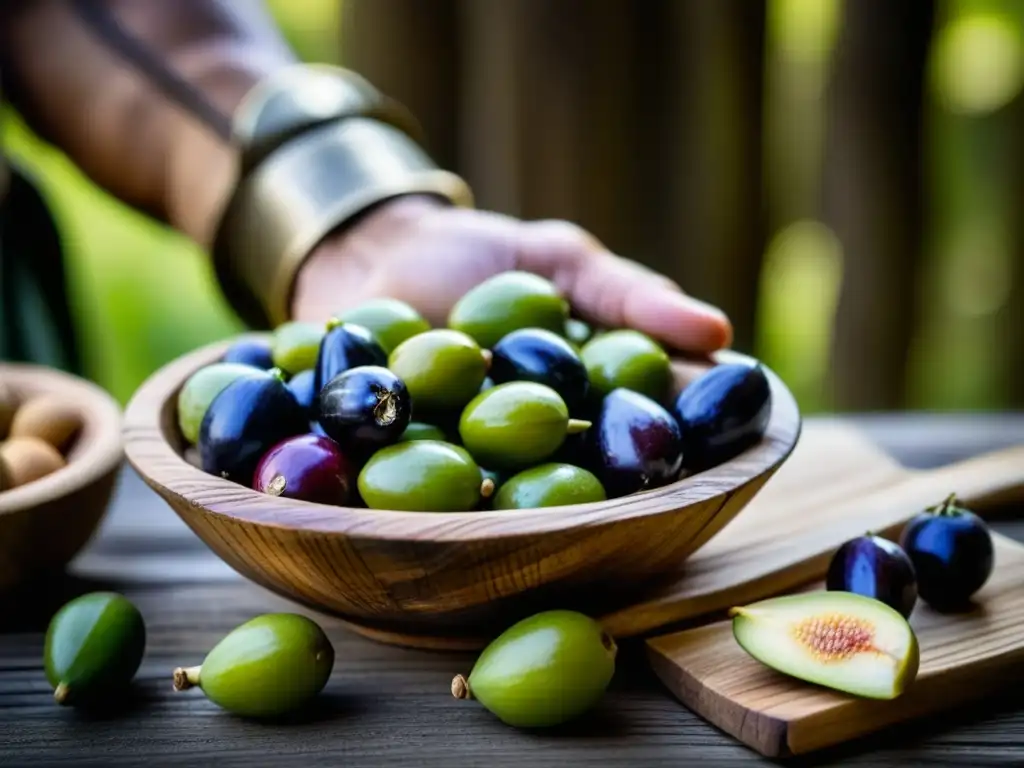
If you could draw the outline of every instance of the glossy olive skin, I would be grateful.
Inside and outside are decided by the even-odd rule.
[[[547,459],[563,444],[567,434],[589,428],[589,422],[571,421],[565,402],[552,388],[532,382],[515,381],[498,385],[477,395],[463,410],[459,423],[459,433],[462,443],[477,462],[492,469],[505,471],[520,469]]]
[[[621,329],[607,332],[588,341],[581,349],[581,357],[589,376],[591,387],[600,395],[605,395],[617,388],[625,388],[641,393],[660,403],[664,403],[669,394],[673,380],[669,357],[662,347],[643,333],[630,329]]]
[[[359,325],[332,320],[328,324],[328,328],[321,343],[315,368],[314,388],[318,393],[336,376],[352,368],[363,366],[387,366],[387,355],[369,330]]]
[[[501,339],[491,350],[493,357],[489,375],[496,385],[513,381],[531,381],[549,386],[561,396],[573,416],[579,414],[586,404],[590,386],[587,372],[578,354],[564,338],[550,331],[533,328],[526,328],[512,332]]]
[[[345,450],[359,456],[366,456],[377,448],[397,442],[409,424],[411,417],[411,397],[403,381],[391,371],[381,366],[366,365],[350,369],[333,378],[320,392],[317,403],[318,421],[325,433]]]
[[[487,374],[488,357],[474,340],[464,333],[448,329],[434,329],[416,335],[399,344],[389,357],[388,366],[405,384],[412,398],[413,406],[418,414],[437,414],[461,409],[477,394]]]
[[[585,469],[568,464],[546,463],[525,470],[511,477],[502,484],[493,502],[493,509],[526,509],[588,503],[606,500],[606,494],[598,478]]]
[[[325,334],[325,329],[322,324],[298,321],[291,321],[278,326],[272,335],[271,346],[274,366],[293,374],[315,368],[321,342]]]
[[[264,370],[268,370],[274,367],[272,350],[269,342],[258,339],[242,339],[229,346],[222,357],[220,362],[230,362],[247,364]]]
[[[316,623],[300,614],[276,613],[258,616],[237,627],[209,651],[198,670],[198,681],[189,681],[199,685],[208,699],[229,712],[250,718],[275,718],[297,710],[315,697],[326,685],[334,666],[335,651],[328,637]]]
[[[713,367],[683,389],[676,399],[673,411],[683,433],[683,447],[687,468],[697,471],[716,466],[734,457],[760,440],[764,434],[771,415],[771,391],[767,377],[761,365],[724,364]]]
[[[109,695],[128,685],[138,670],[145,650],[146,630],[143,618],[135,605],[122,595],[111,592],[93,592],[78,597],[65,604],[51,619],[45,638],[44,651],[44,668],[47,679],[55,691],[55,699],[62,705],[86,705],[94,703],[109,703]]]
[[[368,301],[338,315],[342,322],[358,324],[366,328],[372,333],[386,353],[390,354],[400,343],[413,336],[430,330],[430,325],[415,309],[405,302],[391,298],[379,298]]]
[[[241,376],[260,373],[263,369],[244,363],[218,362],[203,367],[190,376],[179,392],[177,399],[177,416],[179,428],[187,441],[193,445],[198,441],[200,425],[211,402],[226,386]]]
[[[317,503],[343,506],[349,503],[355,483],[355,471],[352,464],[333,440],[312,433],[289,438],[272,447],[262,458],[255,471],[253,489],[271,495]]]
[[[677,479],[683,463],[683,451],[679,426],[668,411],[650,398],[628,389],[618,388],[604,398],[598,419],[592,429],[596,458],[599,465],[598,474],[610,499],[665,485]]]
[[[988,581],[994,566],[994,547],[990,529],[982,518],[957,504],[954,496],[950,496],[944,503],[918,514],[904,528],[899,541],[914,566],[920,598],[935,610],[942,612],[955,612],[968,609],[976,592]]]
[[[301,406],[305,409],[310,416],[315,416],[315,406],[317,393],[314,386],[315,374],[311,368],[300,372],[291,377],[287,382],[287,386]]]
[[[458,677],[451,688],[457,697],[475,699],[505,724],[519,728],[544,728],[558,725],[577,718],[595,706],[603,696],[614,675],[617,650],[615,642],[596,621],[582,614],[565,610],[553,610],[537,614],[514,624],[494,640],[481,652],[467,680]]]
[[[465,449],[442,441],[416,440],[386,447],[375,453],[366,463],[358,476],[358,487],[361,498],[369,508],[405,511],[446,512],[470,511],[480,503],[483,478],[480,468]]]
[[[283,381],[280,371],[274,369],[257,375],[245,376],[235,380],[219,393],[211,403],[201,425],[198,445],[202,470],[246,486],[251,487],[256,466],[265,453],[277,443],[289,437],[307,432],[309,427],[308,416]]]
[[[422,422],[410,422],[399,439],[402,442],[406,442],[418,440],[431,440],[444,441],[447,439],[444,431],[439,427],[435,425]]]
[[[535,274],[519,271],[506,271],[487,279],[464,294],[453,307],[448,318],[448,327],[464,332],[476,340],[482,348],[491,348],[504,336],[513,331],[528,327],[542,328],[562,334],[568,314],[568,303],[560,294],[553,283]]]
[[[847,541],[838,548],[830,562],[826,577],[826,590],[851,592],[876,599],[888,605],[906,618],[910,616],[918,597],[915,572],[911,561],[905,552],[895,543],[875,535],[867,534]]]

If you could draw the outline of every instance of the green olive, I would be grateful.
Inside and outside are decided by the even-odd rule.
[[[479,656],[468,678],[458,675],[453,679],[451,689],[454,696],[460,699],[474,699],[507,725],[523,728],[551,727],[573,719],[594,707],[603,695],[614,674],[617,648],[613,638],[592,618],[573,611],[553,610],[534,615],[515,624],[490,643]]]
[[[178,424],[184,438],[192,445],[197,443],[202,422],[209,405],[217,395],[233,381],[243,375],[259,373],[261,369],[243,363],[225,362],[217,362],[203,367],[190,376],[179,392],[177,400],[177,414]]]
[[[338,320],[359,325],[369,329],[388,355],[400,344],[407,339],[430,330],[430,325],[415,309],[405,302],[391,298],[378,298],[366,302],[338,315]]]
[[[432,424],[421,422],[410,422],[398,440],[401,442],[406,442],[418,440],[427,440],[446,441],[446,436],[443,430],[439,427]]]
[[[142,616],[134,604],[122,595],[111,592],[93,592],[78,597],[64,605],[51,619],[44,643],[44,668],[47,679],[54,688],[54,699],[61,704],[74,705],[95,702],[107,703],[112,693],[127,686],[139,668],[145,650],[146,630]]]
[[[200,666],[176,669],[173,676],[175,689],[180,691],[199,686],[208,699],[224,709],[242,716],[258,718],[276,717],[298,709],[318,694],[326,684],[334,665],[335,651],[323,630],[307,617],[292,613],[272,613],[256,617],[239,626],[219,641],[207,655]]]
[[[276,328],[271,339],[271,349],[274,366],[293,374],[316,367],[320,345],[326,330],[323,324],[295,321],[284,323]]]
[[[661,402],[668,396],[672,382],[670,360],[665,350],[652,339],[644,334],[630,329],[621,329],[608,332],[594,338],[582,347],[581,356],[588,373],[592,387],[601,395],[606,395],[613,390],[620,387],[632,390]]]
[[[568,303],[561,295],[553,283],[535,274],[519,271],[508,271],[489,278],[465,293],[453,307],[448,318],[448,327],[468,333],[482,348],[489,348],[495,345],[502,337],[515,330],[526,327],[542,328],[557,333],[563,333],[568,315]]]
[[[589,471],[570,464],[552,462],[527,469],[508,479],[501,487],[494,500],[494,509],[525,509],[587,503],[606,500],[606,493],[598,478]]]
[[[447,329],[434,329],[414,336],[399,344],[389,356],[388,365],[391,371],[405,383],[413,402],[413,407],[421,413],[437,413],[461,409],[477,394],[486,376],[490,361],[490,353],[485,351],[469,336],[459,331]]]
[[[404,511],[441,512],[469,511],[477,507],[483,495],[483,478],[480,468],[464,448],[446,442],[434,440],[415,440],[395,444],[377,451],[367,462],[359,474],[357,483],[361,498],[369,508]]]
[[[521,469],[550,457],[564,442],[566,435],[584,431],[592,425],[589,421],[570,419],[567,406],[562,398],[550,387],[535,382],[513,381],[496,386],[477,395],[463,410],[459,424],[459,433],[463,444],[477,462],[492,469],[505,470]]]
[[[565,321],[564,334],[565,338],[572,344],[580,349],[593,335],[593,330],[591,326],[585,322],[574,318],[570,318]]]

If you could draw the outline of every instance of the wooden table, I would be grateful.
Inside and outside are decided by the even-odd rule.
[[[79,765],[308,765],[513,766],[576,765],[733,765],[768,762],[695,716],[670,697],[645,666],[639,644],[626,643],[612,688],[593,717],[550,734],[527,734],[504,727],[480,707],[453,699],[448,691],[452,675],[469,670],[474,656],[402,650],[367,641],[320,617],[336,647],[336,668],[316,710],[299,721],[273,725],[245,722],[218,709],[196,692],[173,693],[170,674],[175,665],[199,663],[207,650],[230,629],[258,613],[295,607],[243,580],[219,561],[129,469],[125,471],[106,522],[89,548],[74,562],[71,574],[0,605],[0,766]],[[100,588],[118,589],[136,601],[147,621],[149,639],[134,696],[120,710],[90,715],[56,706],[42,672],[41,653],[46,622],[61,602],[82,591]],[[791,763],[801,765],[1024,765],[1024,699],[1018,690],[978,708],[907,726]],[[938,465],[1024,440],[1024,415],[875,417],[857,419],[879,443],[906,464],[918,467]],[[993,522],[996,529],[1024,541],[1024,510],[1017,509]]]

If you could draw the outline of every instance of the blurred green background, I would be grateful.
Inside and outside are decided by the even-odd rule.
[[[1001,115],[1019,98],[1024,77],[1024,3],[1017,0],[949,0],[944,5],[929,64],[929,157],[935,225],[927,238],[928,315],[911,361],[911,407],[933,409],[985,409],[1002,407],[1008,400],[1005,377],[1000,377],[1001,349],[997,321],[1009,298],[1015,262],[1009,224],[1020,213],[1012,210],[1014,170],[1001,160],[999,148],[1020,139]],[[181,236],[124,207],[88,182],[61,154],[36,139],[14,118],[4,121],[3,144],[36,175],[60,222],[68,250],[75,312],[82,327],[89,375],[124,402],[151,371],[186,351],[243,330],[218,293],[204,254]],[[828,228],[810,218],[781,222],[767,247],[756,352],[791,385],[806,413],[830,408],[823,381],[828,368],[831,321],[842,273],[842,249]],[[836,35],[840,0],[769,0],[767,87],[769,184],[781,185],[794,173],[812,177],[820,170],[814,150],[822,136],[821,100]],[[304,60],[337,61],[341,8],[335,0],[268,0],[284,33]],[[798,149],[786,126],[800,126]],[[786,167],[786,159],[798,155],[797,167]]]

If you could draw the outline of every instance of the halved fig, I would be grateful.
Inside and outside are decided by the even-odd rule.
[[[901,695],[916,678],[919,666],[919,645],[912,627],[900,613],[876,599],[846,592],[817,591],[773,598],[731,609],[734,637],[742,648],[755,659],[775,670],[801,680],[866,698],[893,699]]]

